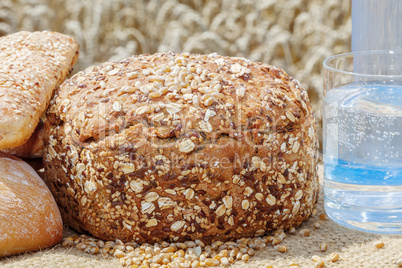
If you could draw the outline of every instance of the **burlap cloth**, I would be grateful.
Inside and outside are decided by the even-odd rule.
[[[273,246],[269,245],[265,249],[257,251],[256,255],[250,259],[247,263],[242,262],[238,262],[230,267],[266,267],[270,265],[274,267],[289,267],[289,264],[296,263],[301,267],[314,267],[315,263],[312,259],[313,254],[319,256],[325,263],[325,267],[397,267],[396,261],[402,258],[402,235],[379,235],[352,230],[338,225],[330,220],[321,220],[318,216],[324,213],[323,202],[323,195],[321,192],[319,201],[316,207],[317,211],[316,215],[311,217],[298,228],[296,234],[292,235],[288,234],[282,243],[287,246],[288,250],[286,253],[280,253]],[[56,245],[55,247],[32,253],[28,253],[16,256],[0,259],[0,267],[121,267],[119,260],[112,257],[105,257],[101,254],[95,255],[90,255],[74,248],[64,248],[60,245]],[[299,234],[299,230],[306,228],[310,230],[310,236],[304,238]],[[340,260],[336,262],[331,262],[330,255],[335,252],[339,254]],[[320,252],[320,246],[323,241],[327,244],[328,248],[326,252]],[[382,241],[386,245],[382,248],[378,248],[372,244],[378,241]],[[64,236],[70,236],[76,234],[65,227]],[[320,165],[320,178],[322,183],[323,172],[322,165]],[[313,226],[318,222],[320,226],[319,230]]]

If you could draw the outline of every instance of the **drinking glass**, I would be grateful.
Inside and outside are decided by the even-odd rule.
[[[324,170],[324,202],[326,212],[330,218],[341,225],[365,231],[380,233],[402,234],[402,51],[370,51],[368,52],[356,52],[337,55],[327,58],[324,62],[323,148]]]

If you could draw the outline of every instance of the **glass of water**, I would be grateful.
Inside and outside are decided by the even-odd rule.
[[[324,199],[326,212],[330,218],[341,225],[365,231],[393,234],[402,234],[402,51],[371,51],[369,52],[357,52],[338,55],[327,58],[324,62],[323,146],[324,170],[325,175],[324,184]]]

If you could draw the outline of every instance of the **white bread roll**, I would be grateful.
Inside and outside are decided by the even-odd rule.
[[[62,238],[63,232],[63,225],[60,214],[54,199],[46,185],[30,165],[15,157],[0,152],[0,257],[12,255],[42,249],[59,243]]]

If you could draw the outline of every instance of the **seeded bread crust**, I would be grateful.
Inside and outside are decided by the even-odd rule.
[[[46,116],[44,162],[47,182],[59,205],[64,221],[77,231],[86,232],[103,239],[144,242],[177,241],[201,239],[208,243],[215,240],[226,240],[263,234],[270,231],[295,227],[310,215],[317,200],[318,188],[317,164],[318,146],[313,112],[306,92],[298,82],[276,67],[239,58],[222,57],[215,54],[205,55],[163,53],[135,56],[119,62],[107,63],[84,70],[63,83],[52,102]]]
[[[14,148],[23,144],[29,139],[37,126],[40,118],[45,111],[52,97],[54,89],[60,85],[65,79],[72,69],[72,67],[78,58],[78,52],[79,46],[75,39],[63,34],[52,32],[27,32],[23,31],[5,36],[0,38],[0,149]]]

